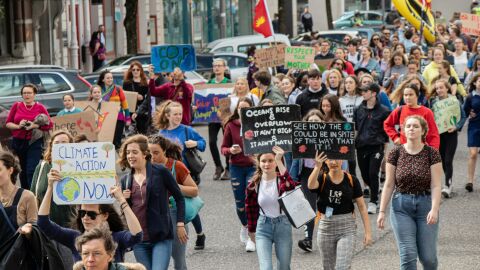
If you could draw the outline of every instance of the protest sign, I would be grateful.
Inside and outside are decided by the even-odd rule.
[[[420,73],[424,74],[423,73],[427,65],[431,63],[431,60],[427,58],[421,58],[420,61]]]
[[[158,46],[153,46],[151,49],[151,63],[153,64],[155,73],[164,72],[172,72],[174,68],[179,67],[183,71],[191,71],[196,69],[196,61],[195,50],[192,45],[162,45]]]
[[[255,52],[255,65],[259,68],[263,68],[280,66],[284,64],[285,58],[285,51],[286,45],[283,43],[281,43],[272,47],[271,47],[260,49],[256,49]]]
[[[314,62],[322,73],[326,70],[327,70],[334,58],[329,58],[331,59],[322,59],[314,60]]]
[[[217,112],[217,116],[218,116],[222,123],[227,120],[227,119],[233,112],[230,111],[231,101],[230,97],[225,97],[227,98],[223,98],[219,99],[219,108]]]
[[[221,122],[221,120],[217,115],[220,105],[219,100],[228,97],[228,95],[232,94],[234,84],[204,84],[195,86],[194,97],[194,102],[196,109],[194,112],[194,118],[193,123],[208,123]]]
[[[73,137],[79,134],[85,134],[90,141],[97,141],[97,135],[96,131],[97,129],[97,125],[95,116],[95,112],[91,111],[84,111],[79,113],[53,117],[52,119],[53,123],[53,131],[64,129],[68,130]]]
[[[246,108],[241,109],[242,137],[244,146],[243,150],[244,154],[254,154],[267,152],[271,152],[274,145],[276,145],[281,147],[284,151],[289,152],[291,151],[292,142],[291,138],[291,122],[300,120],[300,105],[279,105],[275,106],[258,107]]]
[[[129,91],[124,91],[125,95],[127,100],[128,106],[130,113],[132,113],[136,112],[136,107],[138,94],[137,92]]]
[[[466,34],[467,35],[479,36],[480,34],[480,16],[478,16],[473,14],[465,13],[461,13],[460,16],[460,20],[462,21],[462,25],[461,29],[462,33]]]
[[[118,115],[120,108],[120,102],[101,102],[100,113],[95,113],[97,123],[97,127],[99,130],[97,138],[98,141],[112,142],[114,136]],[[91,101],[76,101],[75,106],[85,111],[90,111],[97,112],[98,105],[99,104]]]
[[[311,64],[314,63],[315,51],[312,47],[299,47],[294,46],[290,47],[285,47],[285,68],[302,69],[309,69]]]
[[[114,198],[110,193],[110,188],[116,185],[115,156],[115,148],[113,144],[108,142],[98,142],[96,143],[82,143],[60,144],[54,144],[52,151],[52,168],[59,171],[61,176],[62,180],[54,183],[53,190],[53,196],[54,202],[60,205],[69,204],[104,204],[113,203]]]
[[[329,159],[355,160],[355,140],[354,123],[347,122],[337,123],[307,122],[292,122],[292,148],[293,158],[315,158],[316,152],[324,152]]]
[[[434,118],[438,128],[439,134],[441,134],[448,131],[449,128],[455,128],[457,123],[461,118],[461,114],[459,102],[455,96],[451,96],[447,98],[436,102],[432,105],[432,110],[434,113]]]

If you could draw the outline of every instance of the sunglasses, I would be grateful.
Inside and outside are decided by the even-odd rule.
[[[86,215],[87,215],[93,220],[97,219],[95,218],[101,213],[98,213],[94,211],[78,210],[78,216],[79,214],[80,218],[82,218]]]
[[[132,71],[140,71],[140,69],[132,69]]]

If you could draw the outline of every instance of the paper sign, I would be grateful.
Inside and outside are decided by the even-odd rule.
[[[311,64],[314,63],[315,51],[312,47],[298,47],[294,46],[292,47],[286,47],[285,52],[285,68],[302,69],[309,69]]]
[[[300,105],[278,105],[276,106],[272,106],[245,108],[241,110],[242,137],[244,146],[244,154],[252,154],[263,153],[272,151],[273,146],[278,145],[286,152],[290,152],[292,144],[291,135],[291,122],[300,120]]]
[[[196,107],[194,114],[194,118],[193,123],[208,123],[221,122],[221,120],[218,116],[217,113],[220,107],[219,100],[228,97],[228,95],[232,94],[234,84],[204,84],[195,86],[194,97],[194,103]]]
[[[231,116],[233,112],[230,111],[231,101],[230,97],[226,97],[226,98],[219,99],[219,108],[217,114],[217,115],[223,124],[227,119],[227,118]]]
[[[432,109],[439,133],[440,134],[447,132],[449,128],[455,128],[457,123],[461,120],[461,114],[459,102],[455,96],[451,96],[447,98],[439,101],[438,101],[433,104]]]
[[[183,71],[191,71],[196,69],[196,61],[195,50],[192,45],[163,45],[159,46],[155,46],[151,48],[151,63],[153,64],[155,73],[164,72],[172,72],[174,68],[179,67]]]
[[[108,142],[99,142],[95,143],[84,143],[54,144],[52,151],[52,168],[59,171],[63,180],[54,183],[53,190],[53,196],[54,202],[60,205],[71,204],[106,204],[113,203],[114,198],[110,193],[110,188],[116,185],[115,156],[115,148],[113,144]]]
[[[304,122],[292,122],[292,148],[293,158],[315,158],[316,152],[325,152],[325,153],[329,159],[351,160],[355,160],[355,140],[354,123],[347,122],[339,123]]]
[[[330,58],[332,59],[322,59],[314,60],[314,62],[322,73],[326,70],[327,70],[334,58]]]
[[[95,113],[95,115],[99,132],[97,137],[98,141],[113,142],[113,141],[118,115],[120,108],[120,102],[101,102],[100,113]],[[90,101],[76,101],[75,106],[85,111],[90,111],[96,112],[98,105],[97,103]]]
[[[125,95],[127,100],[128,106],[130,113],[132,113],[136,112],[137,98],[138,94],[137,92],[129,91],[124,91]]]
[[[255,65],[259,68],[274,67],[283,65],[285,60],[285,51],[286,45],[282,43],[275,46],[267,48],[260,49],[256,49],[255,52]]]
[[[53,117],[52,119],[53,123],[53,131],[64,129],[68,130],[71,135],[75,136],[79,134],[85,134],[90,141],[97,141],[97,135],[96,131],[97,129],[97,124],[95,116],[95,112],[91,111],[84,111],[79,113]]]
[[[460,19],[462,22],[462,30],[461,28],[462,33],[469,35],[478,36],[480,35],[480,16],[475,15],[473,14],[465,13],[461,13],[460,15]]]

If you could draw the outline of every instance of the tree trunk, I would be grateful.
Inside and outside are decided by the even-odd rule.
[[[328,28],[329,30],[333,29],[333,23],[332,9],[331,0],[325,0],[327,20]]]
[[[124,21],[124,25],[126,33],[127,41],[127,54],[137,54],[137,18],[138,0],[126,0],[125,4],[126,12]]]

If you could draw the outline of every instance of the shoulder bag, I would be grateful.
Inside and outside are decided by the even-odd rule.
[[[205,167],[206,165],[206,161],[202,160],[204,159],[199,155],[198,150],[196,147],[192,148],[186,148],[185,146],[185,158],[189,166],[188,166],[192,174],[197,175],[201,173]],[[188,129],[185,125],[185,133],[186,139],[184,140],[188,141]]]

